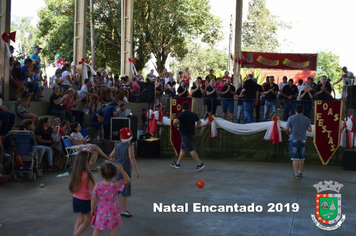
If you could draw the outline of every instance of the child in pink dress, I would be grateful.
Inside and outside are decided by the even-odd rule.
[[[116,235],[116,228],[121,225],[121,221],[119,204],[118,199],[118,192],[122,191],[124,190],[124,186],[130,182],[130,178],[124,170],[121,164],[115,166],[113,163],[106,161],[101,167],[100,171],[103,178],[103,180],[97,183],[94,187],[92,194],[91,204],[92,226],[94,229],[93,236],[97,236],[101,234],[99,233],[104,230],[109,230],[111,235]],[[116,181],[111,181],[117,174],[117,169],[124,178]]]

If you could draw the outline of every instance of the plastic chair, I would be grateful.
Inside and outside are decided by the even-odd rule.
[[[63,137],[62,139],[65,149],[66,153],[65,155],[66,157],[66,161],[65,168],[68,169],[70,168],[68,164],[69,164],[71,158],[75,157],[79,151],[80,151],[87,145],[73,145],[70,139],[68,138]]]
[[[89,134],[89,130],[87,129],[81,129],[80,132],[83,136],[84,137],[88,136]]]

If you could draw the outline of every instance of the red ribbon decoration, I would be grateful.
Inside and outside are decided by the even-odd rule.
[[[78,62],[79,65],[83,64],[85,62],[87,64],[89,64],[89,61],[85,61],[85,58],[82,58],[81,61]]]
[[[240,66],[241,65],[243,60],[241,59],[238,58],[240,57],[236,57],[234,60],[236,64],[237,62]]]
[[[135,65],[135,59],[128,58],[128,61],[131,63],[129,64]]]
[[[66,63],[66,61],[64,57],[62,59],[58,59],[57,58],[56,63],[62,65],[63,67]]]
[[[11,41],[15,42],[16,32],[16,31],[10,33],[9,34],[5,32],[3,32],[1,38],[2,36],[2,38],[5,43],[9,43],[9,40],[13,40]]]

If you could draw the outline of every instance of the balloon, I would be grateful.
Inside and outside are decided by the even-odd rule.
[[[205,184],[206,183],[202,180],[198,180],[197,183],[197,187],[199,188],[203,188]]]
[[[56,54],[55,56],[55,60],[60,59],[62,58],[61,54]]]

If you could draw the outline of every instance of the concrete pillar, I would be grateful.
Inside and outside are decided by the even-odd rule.
[[[121,75],[128,75],[131,80],[132,76],[132,73],[130,63],[128,62],[128,58],[133,58],[133,46],[132,48],[133,42],[133,9],[134,1],[132,0],[121,0]]]
[[[78,62],[84,57],[87,61],[86,54],[86,16],[88,7],[87,0],[75,0],[74,26],[74,38],[73,59],[74,63],[76,66],[78,71],[82,76],[82,80],[81,84],[83,85],[84,83],[84,79],[88,76],[83,74],[83,64],[81,65],[80,66]]]
[[[242,28],[242,18],[243,4],[243,0],[236,0],[236,6],[235,25],[235,49],[234,58],[237,58],[235,57],[241,58],[242,54],[241,53],[241,48],[242,42],[241,38]],[[235,74],[237,65],[234,61],[234,69],[233,73],[234,73],[233,83],[236,87],[236,90],[239,86],[240,71],[240,67],[236,74]]]
[[[1,38],[0,41],[0,75],[3,83],[5,84],[2,84],[2,90],[1,92],[3,100],[9,100],[10,96],[9,90],[10,70],[10,66],[9,57],[10,57],[7,52],[6,46],[3,40]],[[11,5],[11,0],[0,0],[0,33],[5,32],[10,33],[10,27]]]

